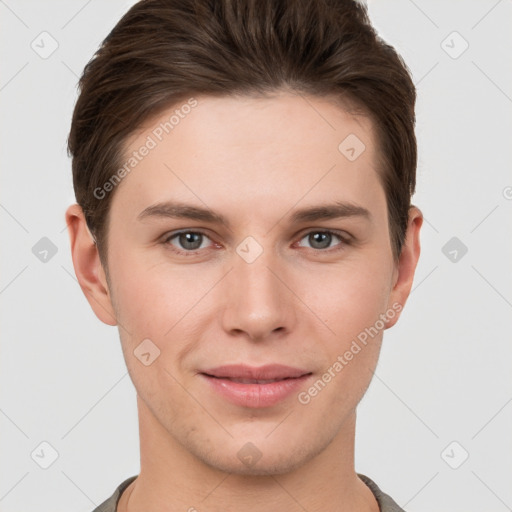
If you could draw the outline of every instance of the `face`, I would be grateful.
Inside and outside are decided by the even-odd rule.
[[[326,449],[355,416],[355,409],[368,386],[378,358],[383,330],[395,322],[402,305],[395,288],[398,272],[391,250],[385,194],[378,175],[375,135],[369,118],[350,115],[331,100],[282,93],[266,98],[227,98],[197,97],[194,107],[175,106],[145,125],[127,142],[126,159],[138,152],[137,162],[121,181],[112,200],[108,233],[109,291],[120,330],[123,353],[145,415],[151,415],[168,438],[211,467],[239,474],[283,473],[301,465]],[[178,110],[172,129],[161,127]]]

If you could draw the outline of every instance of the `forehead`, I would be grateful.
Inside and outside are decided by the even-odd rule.
[[[174,197],[181,200],[228,206],[229,201],[243,200],[256,213],[263,214],[260,204],[292,203],[303,197],[311,200],[331,198],[352,200],[355,194],[370,203],[379,186],[374,130],[371,120],[362,114],[353,115],[331,99],[283,93],[268,97],[198,97],[175,105],[147,121],[126,143],[124,163],[128,171],[119,186],[113,201],[140,211],[150,203]]]

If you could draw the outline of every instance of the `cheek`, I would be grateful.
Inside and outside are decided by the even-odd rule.
[[[183,286],[178,274],[179,269],[172,273],[164,271],[163,264],[148,264],[133,258],[126,258],[118,265],[112,275],[116,307],[122,350],[129,374],[138,394],[155,415],[166,414],[170,419],[175,410],[190,411],[190,398],[178,384],[182,380],[178,370],[184,351],[188,349],[183,337],[183,329],[187,324],[187,312],[196,301],[195,295],[203,290],[196,285],[196,290],[188,286]],[[172,396],[173,409],[168,408],[168,397]]]
[[[206,285],[202,285],[198,280],[192,281],[187,278],[188,273],[192,276],[192,272],[187,272],[177,266],[173,271],[165,267],[169,265],[165,260],[146,261],[141,257],[134,256],[118,258],[118,263],[111,273],[114,286],[113,294],[115,299],[117,318],[130,332],[145,335],[151,334],[159,338],[163,337],[186,312],[195,296],[206,292]]]
[[[322,294],[309,295],[313,310],[321,311],[320,319],[329,327],[331,332],[318,340],[319,345],[317,353],[322,355],[323,365],[316,380],[312,384],[298,399],[313,416],[324,417],[323,411],[328,410],[333,412],[330,420],[335,424],[341,421],[356,407],[370,384],[378,359],[382,341],[383,323],[379,316],[385,311],[387,300],[387,290],[384,279],[370,272],[366,274],[354,272],[340,273],[336,279],[327,281]]]
[[[310,293],[308,299],[312,310],[319,312],[319,317],[329,329],[329,333],[320,340],[324,354],[324,366],[321,381],[311,393],[322,392],[322,398],[316,400],[317,406],[325,405],[327,401],[330,406],[343,407],[357,403],[369,384],[378,359],[385,324],[381,318],[387,307],[390,275],[380,267],[378,260],[375,264],[359,265],[355,263],[335,272],[330,271],[328,276],[316,276],[316,293]],[[313,280],[304,283],[304,289],[311,288]],[[329,389],[326,393],[322,391],[324,386]]]
[[[177,266],[171,267],[167,261],[147,261],[132,256],[120,259],[112,274],[113,292],[123,352],[127,366],[135,381],[148,388],[145,383],[157,377],[155,372],[148,371],[137,357],[145,343],[151,359],[154,352],[159,357],[148,368],[158,369],[159,379],[164,379],[167,388],[173,379],[163,371],[162,367],[175,374],[187,353],[194,349],[201,338],[201,332],[208,328],[209,315],[205,314],[206,297],[217,278],[207,271],[202,276],[192,266]]]
[[[387,272],[380,268],[378,264],[370,265],[360,265],[352,261],[350,264],[317,272],[306,280],[302,279],[300,290],[305,304],[309,305],[321,321],[331,329],[331,335],[325,339],[332,339],[334,344],[339,348],[339,344],[356,337],[362,330],[375,324],[380,314],[384,312],[387,305],[390,289],[390,277]]]

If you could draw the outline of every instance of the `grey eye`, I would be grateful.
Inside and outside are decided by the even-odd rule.
[[[312,231],[304,236],[301,240],[307,239],[309,244],[312,249],[316,249],[320,250],[330,248],[334,236],[340,240],[342,238],[338,235],[329,231]]]

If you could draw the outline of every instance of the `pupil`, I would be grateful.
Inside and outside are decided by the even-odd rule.
[[[201,235],[198,233],[185,233],[180,235],[180,242],[184,248],[191,249],[195,249],[199,248],[200,244],[196,247],[195,245],[200,238]]]
[[[320,248],[324,248],[329,246],[330,244],[330,239],[331,235],[328,233],[315,233],[312,235],[314,242],[315,243],[312,243],[313,248],[317,242],[320,242]],[[322,244],[322,240],[325,242],[327,239],[327,244]]]

